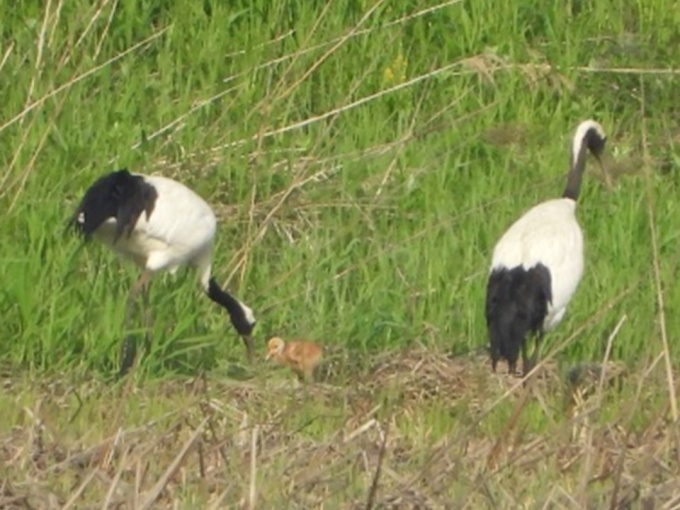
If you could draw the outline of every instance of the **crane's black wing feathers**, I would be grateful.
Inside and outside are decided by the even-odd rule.
[[[143,176],[133,175],[126,169],[122,169],[103,176],[88,188],[72,218],[69,223],[87,239],[98,229],[101,224],[111,218],[116,218],[116,240],[125,232],[129,237],[143,211],[149,219],[154,209],[157,195],[155,188],[145,180]]]

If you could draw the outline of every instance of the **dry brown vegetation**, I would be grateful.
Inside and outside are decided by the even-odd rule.
[[[491,374],[485,354],[453,356],[416,346],[408,351],[381,354],[358,374],[341,355],[329,361],[321,375],[325,380],[299,386],[289,372],[265,367],[246,381],[220,380],[214,376],[137,387],[133,378],[116,386],[95,382],[74,384],[56,380],[50,384],[4,379],[4,409],[11,409],[0,430],[0,509],[96,508],[398,508],[676,508],[679,503],[677,427],[668,427],[667,408],[654,399],[655,390],[664,386],[651,373],[625,374],[618,365],[582,365],[567,371],[547,364],[530,385],[504,373]]]

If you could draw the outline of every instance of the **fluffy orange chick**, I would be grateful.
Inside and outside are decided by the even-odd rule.
[[[286,343],[279,337],[272,337],[268,343],[267,360],[273,359],[282,364],[289,366],[298,376],[301,379],[311,380],[314,370],[321,360],[323,352],[323,348],[319,345],[313,342],[300,340]]]

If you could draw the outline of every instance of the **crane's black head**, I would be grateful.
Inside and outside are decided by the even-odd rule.
[[[584,142],[590,152],[599,160],[603,154],[607,138],[604,132],[599,124],[595,124],[587,130],[584,138]]]
[[[69,224],[87,239],[108,219],[113,218],[117,220],[116,240],[125,231],[129,236],[141,213],[145,212],[148,219],[153,211],[157,197],[157,193],[154,187],[145,181],[144,177],[139,175],[132,175],[126,168],[104,175],[88,188]]]

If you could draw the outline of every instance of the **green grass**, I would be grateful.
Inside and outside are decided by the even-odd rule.
[[[587,171],[578,213],[587,244],[586,273],[562,325],[547,337],[542,353],[548,353],[575,334],[555,357],[560,365],[603,359],[609,336],[625,314],[626,320],[613,340],[611,358],[639,373],[663,351],[662,330],[672,354],[680,350],[680,287],[677,283],[680,173],[677,75],[680,14],[672,2],[496,2],[481,0],[442,3],[347,0],[327,3],[298,1],[148,2],[28,2],[0,7],[0,210],[0,298],[2,361],[10,370],[41,378],[66,373],[73,379],[107,377],[116,370],[126,295],[136,271],[93,243],[79,250],[80,240],[64,232],[64,225],[87,186],[98,176],[123,166],[139,172],[159,172],[187,183],[213,204],[220,221],[213,271],[259,316],[255,339],[261,352],[270,334],[312,337],[352,358],[357,373],[366,369],[376,352],[395,352],[419,342],[436,351],[466,352],[486,345],[483,311],[486,276],[493,244],[514,219],[533,204],[562,193],[571,136],[579,120],[594,117],[605,126],[614,185],[610,190],[592,164]],[[244,360],[244,350],[223,313],[202,296],[194,273],[157,277],[152,287],[155,344],[139,368],[146,381],[207,371],[223,378]],[[663,361],[653,370],[658,390],[650,404],[656,411],[667,403],[668,382]],[[452,426],[436,409],[421,409],[428,435]],[[533,431],[550,431],[539,407],[527,413]],[[498,434],[513,407],[491,415],[488,431]],[[656,415],[651,410],[639,424],[642,428]],[[311,406],[305,414],[331,413]]]
[[[124,165],[139,171],[157,171],[185,180],[215,205],[221,220],[214,271],[261,314],[259,340],[273,330],[316,337],[369,352],[422,339],[458,350],[485,343],[482,309],[485,274],[493,243],[514,218],[535,202],[559,194],[563,184],[570,135],[579,120],[595,115],[607,127],[614,160],[641,156],[640,85],[645,81],[649,150],[668,164],[652,166],[652,204],[665,276],[674,271],[675,169],[673,116],[656,114],[672,109],[678,96],[671,77],[576,71],[579,66],[625,68],[673,66],[663,47],[678,35],[661,29],[639,33],[638,23],[667,28],[675,20],[668,10],[638,12],[578,4],[570,12],[548,12],[509,3],[498,9],[484,2],[450,4],[418,17],[415,6],[403,11],[385,2],[370,13],[358,2],[324,8],[293,3],[290,11],[256,5],[199,7],[187,2],[170,7],[142,2],[110,11],[84,7],[73,11],[4,13],[13,29],[4,35],[5,71],[12,74],[12,86],[2,88],[3,205],[7,211],[1,229],[4,290],[2,300],[11,361],[39,369],[77,363],[98,371],[115,357],[124,295],[134,275],[94,245],[71,259],[79,241],[63,235],[61,226],[88,183],[103,173]],[[588,271],[562,331],[570,331],[610,298],[639,279],[638,288],[568,352],[577,357],[595,358],[603,353],[602,338],[627,308],[636,312],[615,343],[616,357],[634,360],[654,345],[647,338],[655,321],[654,285],[649,277],[652,255],[640,159],[632,174],[621,175],[612,191],[588,174],[579,214],[588,243]],[[218,310],[197,298],[194,282],[189,278],[157,279],[153,301],[158,323],[158,353],[189,368],[242,352]],[[550,63],[556,70],[543,77],[538,64]],[[419,77],[423,80],[395,91],[389,89]],[[193,343],[209,348],[185,351]]]

